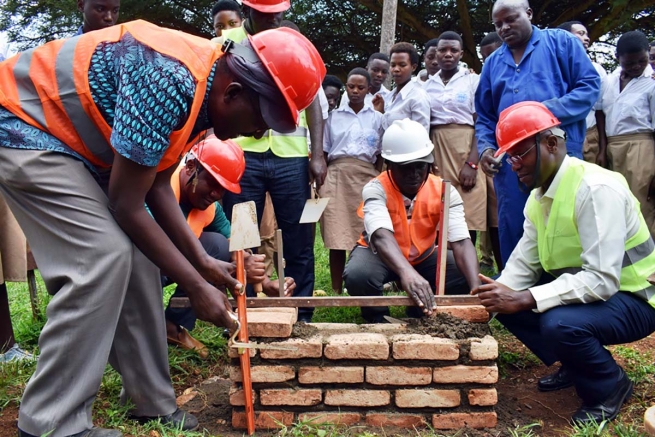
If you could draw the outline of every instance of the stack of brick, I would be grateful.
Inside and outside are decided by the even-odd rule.
[[[300,421],[349,425],[385,426],[412,428],[430,425],[435,429],[490,428],[495,426],[497,420],[494,406],[497,402],[497,393],[494,385],[498,379],[498,344],[492,336],[454,340],[407,332],[404,325],[309,324],[317,330],[308,338],[289,338],[296,318],[295,310],[284,309],[248,310],[250,338],[285,346],[292,346],[295,350],[250,350],[257,429],[274,428]],[[234,428],[246,428],[243,393],[236,349],[229,349],[233,364],[230,376],[233,382],[229,400],[233,408],[232,423]],[[488,316],[482,307],[444,307],[443,310],[471,321],[484,322]]]

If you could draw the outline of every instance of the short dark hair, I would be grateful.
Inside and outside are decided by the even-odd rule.
[[[502,45],[503,41],[502,40],[496,32],[490,32],[481,40],[480,45],[481,47],[493,44],[497,44]]]
[[[460,35],[453,31],[445,31],[438,37],[438,41],[447,40],[454,41],[458,41],[460,44],[460,46],[463,50],[464,46],[463,40]]]
[[[331,86],[336,88],[340,91],[343,87],[343,84],[341,80],[336,76],[328,74],[329,75],[326,75],[322,83],[322,87],[325,89],[326,87]]]
[[[628,31],[621,36],[618,41],[616,47],[617,56],[621,56],[627,54],[637,53],[643,51],[649,52],[650,46],[648,39],[645,34],[640,31],[636,30],[634,31]]]
[[[424,54],[427,52],[430,47],[437,47],[439,40],[439,38],[434,38],[427,41],[424,46]]]
[[[388,63],[390,62],[389,57],[389,56],[383,53],[377,52],[379,53],[374,53],[369,57],[367,62],[367,66],[371,64],[373,60],[381,60]]]
[[[584,26],[583,22],[577,21],[568,21],[559,25],[557,28],[560,29],[570,32],[572,32],[572,26],[575,25],[580,25]]]
[[[366,78],[368,84],[369,82],[369,85],[371,80],[369,72],[365,69],[360,67],[357,67],[353,69],[348,73],[347,78],[349,78],[354,75],[360,75]]]
[[[215,17],[219,12],[227,10],[237,12],[241,17],[241,8],[239,4],[234,0],[218,0],[212,8],[212,17]]]
[[[411,64],[419,64],[419,56],[417,51],[413,44],[406,42],[398,42],[391,47],[390,52],[390,56],[395,53],[407,53],[409,56]]]

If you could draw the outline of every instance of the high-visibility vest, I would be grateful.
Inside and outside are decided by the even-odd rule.
[[[543,210],[533,191],[529,198],[526,210],[528,217],[537,229],[537,240],[540,263],[545,271],[557,277],[565,273],[575,274],[583,270],[581,256],[583,250],[580,241],[575,213],[576,194],[585,173],[600,173],[604,177],[617,179],[629,191],[628,184],[622,175],[575,158],[569,158],[570,164],[562,178],[554,197],[547,224],[546,225]],[[646,278],[655,271],[655,245],[640,210],[639,202],[630,194],[634,201],[635,207],[634,213],[639,215],[640,226],[638,232],[625,242],[619,290],[635,293],[655,307],[655,287],[649,284]]]
[[[438,226],[441,218],[442,190],[442,179],[430,174],[426,182],[420,189],[415,198],[411,221],[408,220],[403,196],[390,179],[387,171],[376,177],[381,184],[386,194],[386,205],[392,221],[394,236],[405,258],[409,260],[410,252],[412,245],[417,248],[418,254],[423,254],[435,246]],[[362,233],[358,242],[360,246],[369,247]],[[363,217],[363,201],[358,210],[359,217]],[[411,263],[416,265],[426,257],[422,257]]]
[[[162,28],[141,20],[137,20],[63,40],[58,40],[21,53],[0,64],[0,105],[27,123],[52,135],[98,167],[110,167],[115,153],[110,142],[111,129],[93,101],[88,79],[88,71],[92,55],[101,42],[118,42],[125,33],[129,33],[138,41],[158,52],[181,62],[192,74],[196,82],[195,96],[184,125],[170,135],[170,143],[157,169],[162,170],[176,163],[195,141],[190,138],[206,92],[207,79],[215,62],[222,54],[219,47],[207,40],[177,31]]]
[[[244,151],[249,152],[263,153],[270,149],[275,155],[283,158],[304,157],[308,157],[308,143],[307,139],[308,129],[306,118],[305,111],[300,111],[299,125],[293,133],[287,134],[276,132],[270,129],[258,140],[253,137],[240,137],[234,140]],[[247,33],[244,27],[240,27],[222,31],[223,41],[229,39],[235,42],[240,43],[247,38]]]
[[[187,222],[195,235],[199,238],[205,227],[206,227],[212,223],[216,214],[216,204],[212,203],[209,207],[204,210],[195,209],[191,209],[187,217]],[[172,188],[178,203],[179,204],[181,196],[180,173],[185,167],[185,163],[181,163],[171,177],[171,186]]]

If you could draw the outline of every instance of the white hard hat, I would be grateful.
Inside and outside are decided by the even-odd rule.
[[[432,154],[434,147],[426,129],[420,123],[406,118],[406,119],[394,121],[385,132],[382,139],[382,149],[381,156],[385,159],[394,163],[407,164],[414,162],[422,162],[433,163],[434,159]]]

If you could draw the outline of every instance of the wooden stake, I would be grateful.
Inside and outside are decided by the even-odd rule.
[[[445,280],[447,257],[447,239],[449,219],[450,189],[451,185],[450,181],[442,181],[442,196],[441,211],[439,229],[436,279],[435,278],[436,296],[443,296],[445,293]]]
[[[277,252],[277,267],[279,286],[279,297],[283,298],[285,295],[285,264],[283,252],[282,230],[277,228],[275,235],[275,244]]]

